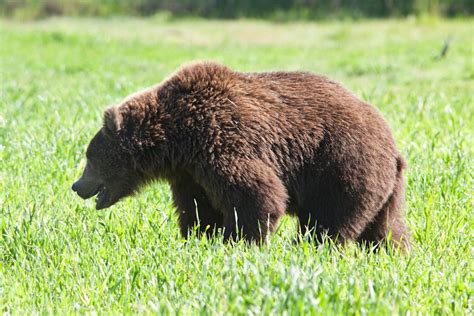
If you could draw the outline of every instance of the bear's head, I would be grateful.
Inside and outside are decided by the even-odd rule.
[[[131,155],[120,146],[119,136],[118,132],[122,123],[122,118],[117,108],[111,107],[106,110],[104,116],[104,125],[93,138],[88,146],[86,154],[87,160],[85,168],[82,175],[72,186],[72,190],[76,192],[81,198],[86,199],[96,196],[96,209],[103,209],[111,206],[116,203],[119,199],[132,194],[138,187],[141,179],[133,166],[134,163]]]

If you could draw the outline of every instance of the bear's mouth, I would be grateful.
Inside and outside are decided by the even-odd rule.
[[[106,185],[100,185],[96,193],[96,200],[95,198],[96,204],[96,209],[98,210],[106,208],[110,206],[111,204],[110,194],[109,190],[104,186]]]

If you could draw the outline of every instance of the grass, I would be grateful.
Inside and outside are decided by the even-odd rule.
[[[218,22],[214,21],[167,21],[124,18],[103,20],[62,18],[26,23],[0,21],[0,310],[3,314],[98,312],[116,313],[203,314],[351,314],[471,314],[473,307],[473,170],[474,74],[472,36],[472,20],[417,19],[377,21],[273,24],[255,21]],[[69,188],[83,170],[86,145],[100,125],[103,109],[132,92],[160,81],[183,62],[197,59],[215,59],[239,70],[302,69],[322,73],[340,81],[381,110],[391,125],[399,147],[408,161],[406,216],[414,238],[413,252],[405,256],[389,249],[372,254],[355,245],[340,249],[328,243],[293,245],[297,224],[293,218],[284,218],[279,229],[263,247],[227,246],[215,241],[192,238],[186,243],[179,235],[168,185],[160,182],[147,187],[136,197],[127,199],[108,210],[96,212],[92,202],[81,201]],[[452,41],[446,57],[437,58],[445,39],[451,35]]]

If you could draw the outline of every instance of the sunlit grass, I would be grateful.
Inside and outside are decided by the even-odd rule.
[[[427,314],[472,314],[473,274],[473,192],[474,72],[472,44],[472,20],[432,20],[372,21],[352,23],[300,23],[276,24],[253,21],[224,22],[210,21],[167,21],[119,18],[108,20],[84,19],[55,19],[25,24],[3,21],[0,25],[0,309],[3,313],[42,312],[120,312],[281,314],[285,309],[292,314],[388,314],[409,312]],[[373,254],[353,244],[343,249],[329,245],[295,244],[296,224],[294,219],[284,218],[280,228],[263,247],[227,246],[215,241],[193,238],[186,242],[180,237],[168,187],[165,183],[153,184],[138,195],[104,211],[96,211],[91,202],[83,202],[72,193],[69,186],[80,175],[86,145],[101,123],[102,109],[132,92],[160,81],[183,62],[196,59],[214,59],[239,70],[303,69],[325,74],[340,81],[380,109],[392,127],[398,145],[409,164],[407,175],[407,220],[413,233],[413,251],[406,256],[389,249]],[[450,35],[453,39],[445,59],[437,58],[445,40]]]

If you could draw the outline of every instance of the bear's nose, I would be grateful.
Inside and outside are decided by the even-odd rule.
[[[74,182],[71,188],[74,192],[77,192],[78,186],[77,180],[76,182]]]

